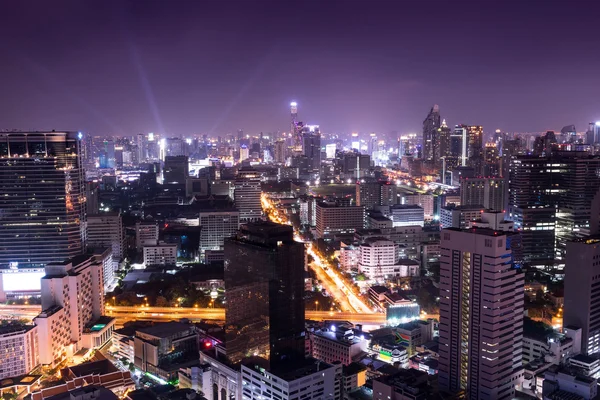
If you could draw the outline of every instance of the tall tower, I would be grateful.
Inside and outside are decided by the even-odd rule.
[[[564,326],[575,326],[582,329],[581,351],[585,354],[596,354],[600,352],[600,309],[596,300],[600,294],[600,248],[600,236],[593,235],[567,243],[566,271],[564,282]]]
[[[254,221],[263,219],[263,214],[261,200],[261,178],[260,173],[253,169],[242,168],[238,172],[235,182],[234,197],[235,206],[240,211],[240,221],[245,222]]]
[[[11,132],[0,134],[0,208],[2,217],[0,223],[0,267],[42,267],[51,262],[60,262],[83,253],[85,238],[85,200],[84,177],[80,149],[80,142],[77,132]]]
[[[517,268],[513,259],[512,240],[515,234],[486,229],[462,230],[451,228],[442,230],[440,277],[440,339],[439,380],[440,388],[453,393],[465,390],[468,399],[491,399],[512,398],[516,386],[522,378],[522,363],[521,356],[523,329],[524,291],[524,274]]]
[[[437,162],[439,155],[439,134],[438,130],[440,127],[440,118],[439,107],[436,103],[431,109],[425,120],[423,122],[423,159],[428,161]]]
[[[305,319],[303,294],[304,290],[304,244],[294,241],[292,227],[268,222],[260,222],[242,225],[236,237],[225,239],[225,285],[227,292],[227,301],[225,313],[226,346],[228,358],[233,362],[237,362],[249,356],[257,355],[269,358],[272,364],[284,358],[304,357],[304,341]]]
[[[291,128],[290,132],[292,133],[294,140],[294,145],[297,150],[302,148],[302,134],[301,130],[298,125],[299,125],[298,116],[298,107],[297,102],[294,101],[290,103],[291,123]]]

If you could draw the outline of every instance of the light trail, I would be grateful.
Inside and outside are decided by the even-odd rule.
[[[307,243],[307,253],[313,257],[315,263],[309,264],[318,276],[326,275],[337,287],[338,290],[329,289],[327,279],[320,279],[324,284],[334,298],[343,308],[360,313],[374,313],[345,283],[334,266],[315,252],[312,243]],[[266,194],[262,194],[261,200],[265,213],[271,221],[281,224],[290,224],[287,218],[283,217]],[[294,237],[296,241],[302,241],[299,235],[295,233]],[[314,268],[315,264],[318,268]]]

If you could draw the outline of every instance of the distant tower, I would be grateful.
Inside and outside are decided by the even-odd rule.
[[[291,132],[294,138],[294,146],[298,149],[302,149],[302,133],[299,127],[298,115],[297,110],[297,102],[294,101],[290,103],[291,121]]]
[[[423,146],[423,158],[428,161],[431,161],[435,163],[439,160],[437,158],[439,155],[439,134],[438,130],[440,127],[440,116],[439,107],[436,103],[431,109],[425,120],[423,122],[423,132],[422,136]]]

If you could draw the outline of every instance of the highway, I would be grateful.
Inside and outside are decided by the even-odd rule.
[[[346,285],[334,266],[314,251],[312,243],[307,243],[307,253],[313,257],[314,262],[309,265],[313,270],[326,289],[340,305],[344,311],[353,311],[359,313],[369,314],[374,312]],[[270,220],[276,223],[289,225],[289,221],[280,212],[274,205],[267,195],[263,194],[261,198],[263,209]],[[296,234],[295,239],[300,242],[302,240]]]
[[[117,318],[117,326],[121,326],[126,322],[136,320],[144,320],[165,321],[181,319],[185,318],[194,321],[209,321],[222,322],[225,318],[225,309],[201,308],[157,307],[127,306],[113,306],[107,305],[105,315]],[[380,325],[385,323],[385,318],[384,314],[370,313],[340,312],[324,311],[306,311],[306,318],[320,321],[324,320],[341,321],[347,321],[357,324]],[[0,305],[0,313],[4,316],[8,316],[30,320],[39,314],[42,308],[38,305],[27,306],[19,305]]]

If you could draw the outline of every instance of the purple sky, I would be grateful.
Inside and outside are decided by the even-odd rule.
[[[226,134],[241,128],[250,133],[284,130],[288,127],[290,100],[298,100],[300,120],[320,125],[325,132],[418,132],[429,109],[436,102],[449,123],[481,124],[488,133],[498,128],[513,132],[560,130],[563,125],[576,124],[577,131],[585,131],[587,122],[600,118],[600,5],[598,1],[509,0],[505,1],[329,1],[325,0],[233,1],[75,1],[8,1],[0,9],[0,90],[0,129],[73,129],[98,134],[127,135],[150,131],[177,134],[203,133]]]

